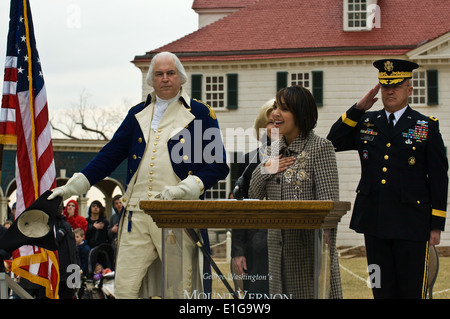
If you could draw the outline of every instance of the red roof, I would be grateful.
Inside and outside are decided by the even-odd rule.
[[[248,6],[177,40],[149,52],[145,55],[136,57],[136,60],[148,59],[157,52],[169,51],[177,54],[182,61],[220,61],[294,57],[303,56],[356,55],[366,54],[401,55],[417,47],[450,31],[450,6],[447,0],[432,0],[428,1],[418,0],[379,0],[378,4],[381,12],[381,28],[375,28],[370,31],[343,31],[343,1],[331,0],[302,1],[296,0],[259,0]]]
[[[194,0],[192,7],[194,10],[199,9],[210,9],[215,8],[213,9],[222,8],[242,8],[254,3],[255,2],[260,0],[220,0],[222,1],[214,0]]]

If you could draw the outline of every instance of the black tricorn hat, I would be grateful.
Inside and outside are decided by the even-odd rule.
[[[24,245],[34,245],[49,250],[53,251],[57,250],[54,228],[57,211],[62,201],[62,197],[57,197],[51,200],[46,199],[53,191],[46,191],[17,217],[13,223],[0,239],[0,249],[3,249],[11,254],[15,250]]]
[[[383,59],[381,60],[377,60],[372,64],[379,70],[378,77],[379,81],[381,85],[397,85],[401,83],[407,79],[412,78],[412,71],[420,66],[418,64],[410,61],[397,59]]]

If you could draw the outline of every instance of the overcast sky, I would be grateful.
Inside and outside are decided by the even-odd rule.
[[[141,101],[141,72],[130,62],[136,56],[171,42],[198,29],[198,15],[191,9],[193,0],[30,0],[38,50],[41,60],[50,111],[70,107],[77,103],[83,89],[90,95],[89,104],[102,107],[106,105],[113,107],[123,105],[125,99],[131,106]],[[9,18],[10,0],[0,0],[0,61],[3,86],[3,75]]]

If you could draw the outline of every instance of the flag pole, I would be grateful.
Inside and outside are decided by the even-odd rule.
[[[4,145],[2,144],[0,144],[0,183],[1,181],[2,166],[3,160],[3,153]]]
[[[2,143],[0,143],[0,183],[1,185],[2,168],[3,158],[3,154],[4,144]],[[3,221],[8,217],[7,215],[5,219],[4,216],[0,216],[1,217],[1,221],[3,224]],[[6,214],[8,214],[8,210],[6,210]]]
[[[31,10],[28,0],[11,0],[10,11],[10,20],[8,36],[2,104],[2,110],[0,118],[0,144],[17,144],[16,165],[17,206],[20,214],[36,200],[41,191],[49,189],[56,185],[56,178],[50,129],[48,125],[48,108],[44,82],[35,41]],[[25,245],[14,251],[13,256],[12,269],[14,273],[44,287],[48,298],[57,299],[58,295],[60,277],[57,251],[51,251],[35,246]],[[3,150],[0,148],[0,159],[4,158]],[[39,143],[35,140],[39,136]]]
[[[37,171],[36,145],[35,113],[34,102],[34,97],[33,74],[33,53],[31,47],[30,28],[29,23],[27,1],[23,0],[24,12],[23,10],[24,16],[25,29],[26,41],[26,45],[28,57],[28,71],[29,93],[29,103],[30,111],[31,135],[31,141],[33,161],[33,165],[34,183],[33,182],[35,197],[35,201],[39,196],[39,179]]]

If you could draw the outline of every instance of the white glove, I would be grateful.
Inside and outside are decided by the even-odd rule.
[[[199,196],[204,192],[204,186],[202,181],[198,177],[193,175],[189,175],[186,179],[183,180],[175,186],[167,186],[163,188],[160,198],[164,200],[173,200],[177,199],[188,200],[192,200],[199,199]]]
[[[86,193],[90,188],[90,184],[88,180],[83,173],[75,173],[68,181],[65,185],[56,188],[52,190],[52,194],[46,199],[51,200],[58,196],[62,197],[64,201],[74,195],[81,195]]]

